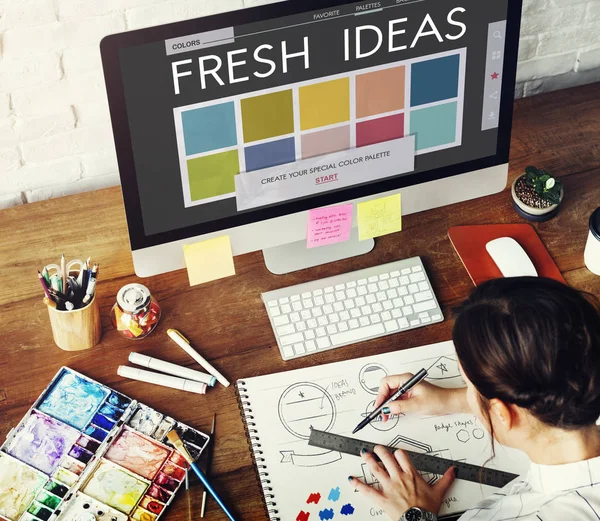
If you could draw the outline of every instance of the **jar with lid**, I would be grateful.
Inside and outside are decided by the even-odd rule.
[[[158,323],[161,313],[158,303],[145,286],[137,283],[133,283],[125,286],[120,289],[117,295],[117,300],[111,311],[111,320],[113,325],[122,336],[131,339],[141,339],[149,335],[154,329]]]

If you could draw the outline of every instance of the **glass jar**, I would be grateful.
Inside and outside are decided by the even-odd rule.
[[[157,325],[161,315],[161,311],[157,301],[150,293],[148,289],[142,284],[133,283],[125,286],[120,289],[117,295],[117,300],[111,311],[111,320],[113,325],[122,336],[131,339],[142,339],[149,335]]]

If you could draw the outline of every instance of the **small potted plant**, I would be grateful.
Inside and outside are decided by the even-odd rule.
[[[511,188],[514,208],[520,216],[530,221],[543,222],[548,220],[557,214],[564,195],[563,187],[561,182],[546,171],[532,166],[527,166],[524,173],[514,181]]]

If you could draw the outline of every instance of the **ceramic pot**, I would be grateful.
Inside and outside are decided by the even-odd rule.
[[[561,189],[560,198],[560,202],[552,205],[546,208],[538,208],[528,205],[518,198],[515,189],[515,187],[518,181],[526,175],[524,174],[515,179],[511,186],[511,193],[515,210],[520,216],[528,220],[536,222],[543,222],[549,220],[557,214],[564,195],[564,188]]]

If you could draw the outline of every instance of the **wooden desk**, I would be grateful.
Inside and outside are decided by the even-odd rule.
[[[0,212],[0,306],[2,350],[0,357],[0,441],[15,425],[61,366],[67,365],[202,430],[209,431],[213,411],[218,412],[213,482],[242,521],[266,519],[233,389],[218,386],[204,397],[125,380],[116,375],[117,366],[126,363],[129,351],[135,350],[194,368],[194,362],[165,335],[168,327],[180,329],[230,380],[315,365],[441,341],[451,338],[451,318],[443,323],[283,363],[260,298],[261,292],[412,256],[422,256],[446,317],[473,287],[447,237],[448,228],[455,225],[523,222],[512,209],[509,192],[405,217],[403,232],[379,239],[371,254],[283,276],[268,274],[260,251],[235,258],[237,276],[191,288],[184,270],[140,281],[133,272],[120,189],[113,188],[14,208]],[[584,268],[583,255],[589,215],[600,203],[600,83],[521,100],[516,103],[510,174],[510,182],[529,164],[541,165],[563,178],[566,194],[561,212],[554,220],[534,226],[570,285],[600,295],[600,279]],[[104,330],[102,343],[92,350],[76,353],[63,352],[54,345],[36,273],[45,263],[57,261],[62,252],[71,258],[89,255],[102,264],[98,291]],[[110,326],[108,315],[120,286],[138,280],[147,285],[160,302],[164,314],[156,331],[147,339],[136,343],[122,338]],[[186,520],[186,499],[179,497],[166,516],[171,521]],[[207,514],[210,521],[227,519],[212,500]],[[196,487],[193,499],[198,506],[200,496]]]

